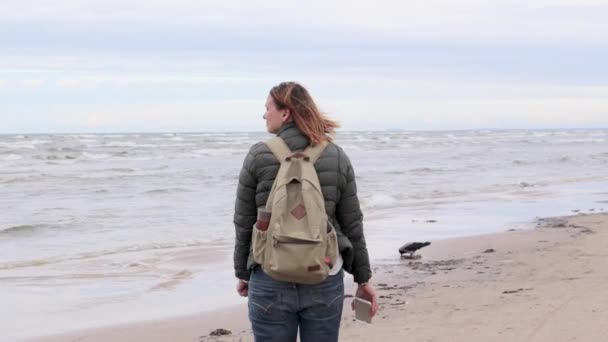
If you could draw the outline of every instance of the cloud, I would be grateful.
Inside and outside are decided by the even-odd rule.
[[[46,81],[45,79],[33,78],[31,79],[24,79],[19,82],[20,85],[26,88],[39,88],[45,85]]]
[[[608,100],[604,98],[583,99],[577,98],[563,98],[559,99],[538,97],[525,99],[453,99],[431,102],[416,100],[394,100],[378,101],[374,99],[344,99],[326,100],[326,108],[331,115],[343,123],[343,128],[358,130],[364,129],[371,130],[394,128],[420,130],[479,129],[490,128],[543,128],[608,127]]]
[[[472,84],[408,82],[398,83],[368,82],[355,82],[350,84],[359,84],[359,96],[342,96],[337,92],[328,92],[327,88],[346,86],[351,80],[341,80],[339,84],[327,79],[310,79],[306,84],[320,107],[331,117],[341,122],[344,130],[379,130],[393,128],[419,130],[497,128],[529,128],[608,127],[608,100],[604,95],[608,89],[604,87],[575,86],[496,84]],[[11,131],[11,127],[26,127],[28,122],[35,122],[37,126],[28,130],[50,132],[175,131],[262,131],[264,127],[262,119],[264,98],[268,88],[263,88],[255,98],[214,100],[210,99],[204,100],[194,97],[177,101],[173,97],[160,95],[153,101],[137,101],[130,103],[115,99],[105,100],[101,103],[46,103],[39,99],[35,106],[5,105],[0,112],[13,118],[2,130]],[[393,93],[383,95],[390,88]],[[373,83],[372,87],[361,87]],[[346,91],[354,93],[354,88]]]
[[[343,121],[345,129],[383,129],[391,127],[422,129],[511,126],[515,127],[607,125],[605,96],[608,92],[608,69],[603,66],[608,56],[608,23],[602,15],[608,10],[608,0],[533,0],[525,2],[517,0],[429,0],[424,2],[381,0],[374,2],[357,0],[313,1],[303,4],[274,0],[265,1],[263,6],[250,2],[217,2],[194,0],[68,0],[58,1],[0,1],[0,104],[4,130],[25,129],[42,131],[123,130],[250,130],[259,124],[263,101],[269,88],[283,80],[295,80],[307,85],[322,107]]]
[[[171,103],[151,104],[107,104],[102,106],[83,104],[70,104],[42,105],[26,108],[22,107],[4,108],[1,115],[8,115],[12,122],[10,126],[0,128],[9,132],[11,127],[24,127],[31,121],[32,116],[36,117],[35,126],[30,125],[28,131],[43,132],[78,132],[157,131],[240,131],[263,130],[262,112],[263,100],[230,100],[228,101],[204,101],[196,103],[180,104]]]
[[[490,42],[499,39],[515,41],[538,41],[575,40],[593,42],[604,41],[608,33],[608,23],[602,15],[608,8],[608,1],[603,0],[587,1],[565,1],[533,0],[524,2],[513,0],[468,0],[462,1],[440,0],[428,0],[423,2],[387,0],[374,1],[360,0],[310,1],[305,4],[274,0],[265,1],[264,6],[248,1],[229,2],[178,0],[169,2],[158,0],[112,0],[100,1],[65,0],[57,3],[42,2],[3,1],[0,5],[0,20],[9,23],[42,23],[79,26],[118,32],[133,32],[141,29],[145,31],[184,30],[212,28],[252,33],[275,34],[288,38],[292,32],[324,32],[331,35],[356,32],[361,34],[382,35],[412,39],[423,39]]]
[[[102,72],[119,70],[133,72],[157,71],[161,69],[165,72],[190,71],[211,71],[218,70],[222,65],[222,61],[197,56],[193,57],[185,56],[180,56],[170,59],[151,56],[130,55],[117,55],[97,54],[93,53],[73,55],[58,54],[59,53],[42,55],[36,54],[5,54],[0,56],[0,73],[53,73],[82,72]]]
[[[212,84],[217,85],[225,83],[234,83],[258,81],[263,79],[254,77],[234,76],[226,75],[222,76],[168,75],[128,75],[105,74],[96,76],[70,77],[57,80],[56,85],[61,88],[81,88],[104,87],[111,87],[115,86],[124,87],[134,86],[159,87],[163,87],[172,85],[185,86],[189,85]]]

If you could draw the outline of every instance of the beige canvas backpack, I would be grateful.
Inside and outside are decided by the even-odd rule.
[[[267,231],[261,231],[254,227],[252,247],[254,260],[261,265],[265,273],[277,280],[305,284],[317,284],[326,279],[331,268],[337,261],[338,247],[336,233],[329,221],[325,209],[325,203],[314,163],[327,145],[327,141],[307,148],[302,152],[292,153],[282,138],[277,137],[265,142],[281,164],[265,207],[272,211]]]

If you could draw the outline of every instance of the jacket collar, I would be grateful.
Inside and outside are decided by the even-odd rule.
[[[281,126],[276,134],[276,135],[284,138],[287,135],[291,136],[292,134],[293,136],[293,132],[289,132],[294,130],[300,133],[299,130],[293,121],[291,121],[285,123]]]
[[[277,133],[277,136],[281,137],[287,144],[292,151],[296,151],[303,150],[310,144],[309,140],[293,122],[287,122],[280,127]]]

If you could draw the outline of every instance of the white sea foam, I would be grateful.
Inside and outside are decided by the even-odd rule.
[[[82,143],[95,143],[99,141],[96,139],[80,138],[78,138],[78,141]]]
[[[364,208],[391,208],[397,206],[400,202],[398,199],[390,195],[379,193],[377,193],[370,196],[364,197],[360,200]]]
[[[245,149],[229,148],[219,148],[215,149],[199,149],[191,151],[192,154],[196,156],[196,155],[211,156],[234,155],[241,155],[244,157],[247,152],[247,150]]]
[[[105,146],[112,147],[136,147],[139,145],[135,142],[131,141],[113,141],[105,143]]]
[[[98,250],[93,250],[89,252],[73,254],[67,254],[38,259],[30,259],[14,262],[0,262],[0,270],[6,270],[26,267],[39,266],[75,261],[84,260],[136,252],[152,251],[201,246],[210,243],[206,240],[184,240],[180,241],[161,242],[122,245],[115,248]],[[21,227],[13,227],[10,229],[18,229],[20,232],[35,229],[29,226],[23,226]]]
[[[1,158],[6,161],[12,161],[19,160],[23,159],[23,156],[15,154],[10,154]]]
[[[36,149],[38,145],[45,144],[49,144],[53,142],[50,140],[45,140],[35,139],[33,140],[20,141],[6,142],[0,142],[0,147],[2,146],[11,149]]]
[[[112,155],[104,153],[95,153],[83,152],[82,155],[84,159],[93,160],[103,160],[112,157]]]

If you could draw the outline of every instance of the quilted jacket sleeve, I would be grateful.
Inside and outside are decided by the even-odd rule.
[[[259,148],[259,144],[255,144],[250,150],[245,159],[239,175],[239,179],[237,189],[234,217],[233,221],[235,226],[234,268],[236,277],[244,280],[248,280],[250,275],[247,267],[247,263],[250,250],[252,235],[252,229],[257,217],[256,200],[255,202],[257,184],[256,171],[256,152]]]
[[[352,272],[355,282],[360,283],[366,282],[370,279],[372,274],[363,229],[363,216],[357,194],[357,190],[354,170],[348,157],[341,148],[339,153],[340,171],[344,180],[340,184],[340,191],[341,195],[336,207],[336,217],[340,224],[344,234],[349,240],[353,246],[353,253]]]

